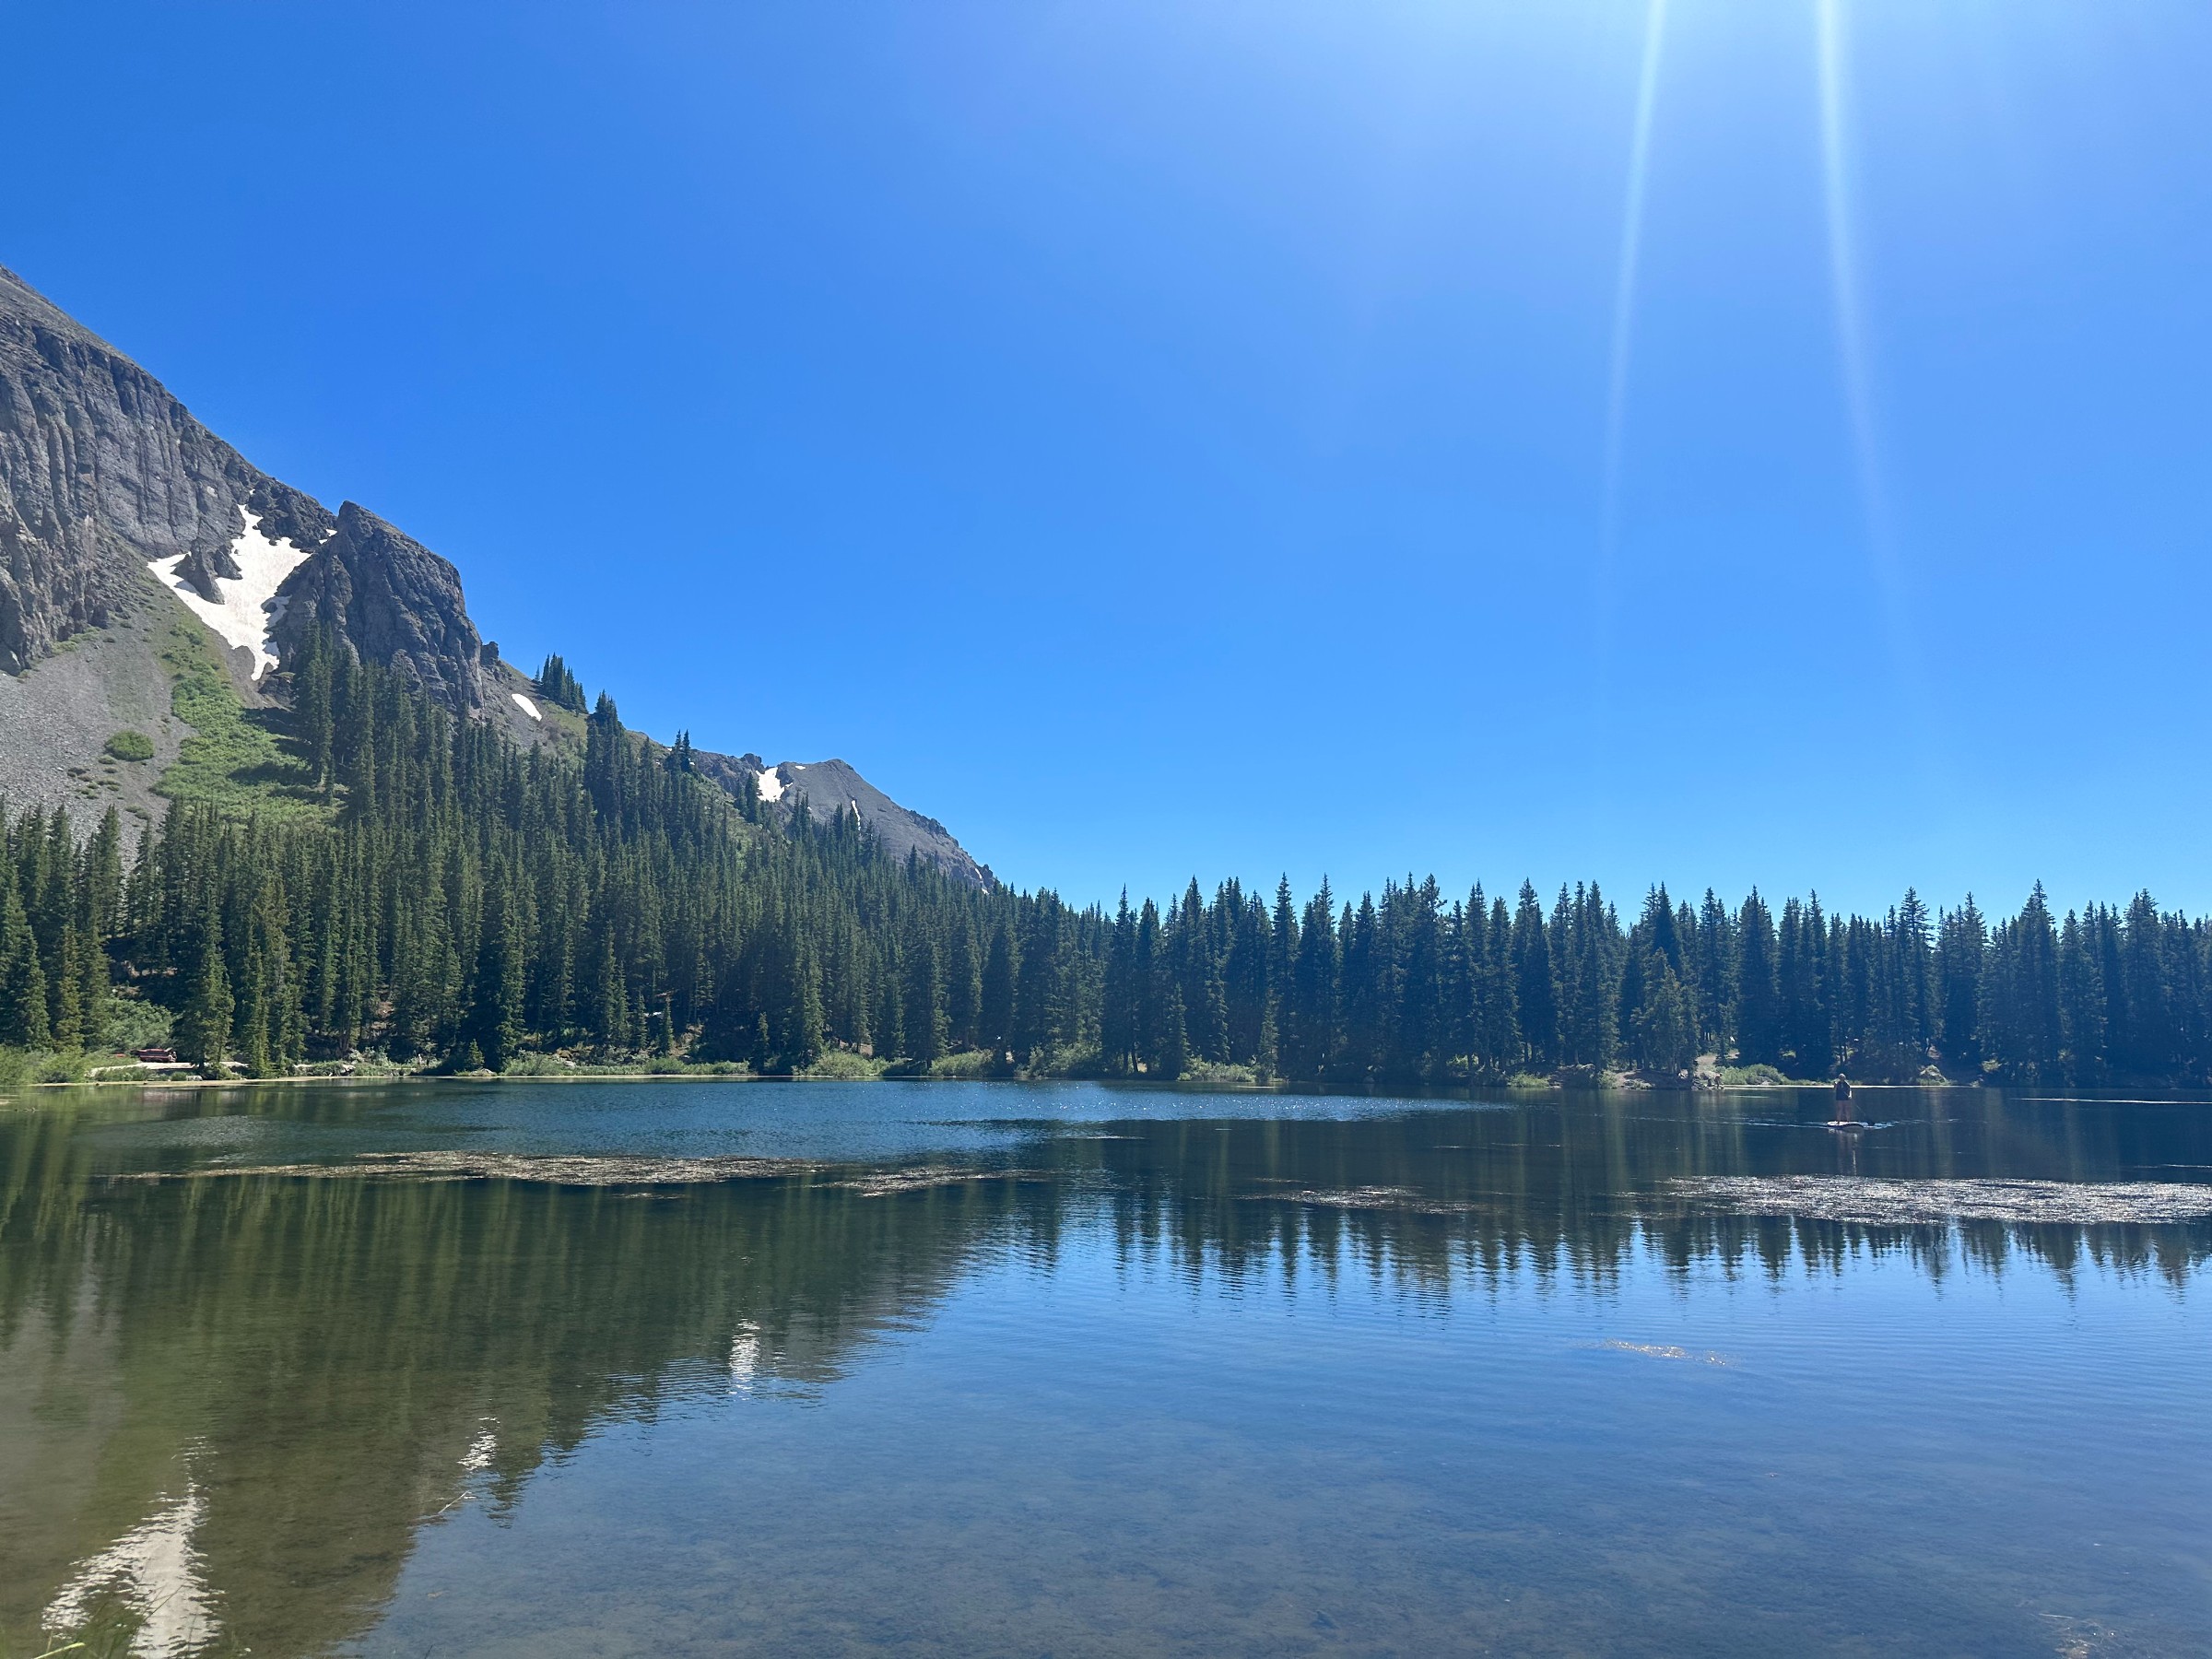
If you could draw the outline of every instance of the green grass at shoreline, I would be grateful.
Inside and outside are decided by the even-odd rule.
[[[359,1086],[417,1083],[580,1083],[632,1081],[724,1082],[1041,1082],[1104,1081],[1125,1087],[1303,1094],[1314,1089],[1279,1078],[1256,1079],[1242,1066],[1200,1066],[1176,1078],[1102,1077],[1094,1071],[1030,1070],[991,1065],[988,1056],[967,1053],[946,1057],[929,1065],[877,1060],[836,1050],[805,1071],[756,1071],[744,1063],[688,1063],[659,1056],[629,1062],[574,1062],[535,1053],[506,1072],[454,1071],[435,1065],[407,1066],[371,1062],[345,1069],[326,1062],[275,1077],[208,1076],[195,1069],[171,1070],[146,1066],[125,1055],[0,1048],[0,1090],[45,1088],[221,1088],[286,1085]],[[1621,1091],[1655,1087],[1622,1073],[1599,1079],[1518,1074],[1508,1079],[1479,1079],[1416,1087],[1415,1093],[1450,1098],[1463,1091],[1553,1092],[1571,1088]],[[1730,1067],[1716,1080],[1709,1076],[1695,1086],[1699,1092],[1822,1089],[1831,1087],[1827,1081],[1734,1076]],[[1335,1092],[1389,1092],[1388,1086],[1334,1085]],[[1974,1087],[1970,1084],[1924,1082],[1860,1088]]]

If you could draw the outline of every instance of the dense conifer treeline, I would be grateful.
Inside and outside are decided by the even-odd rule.
[[[398,1062],[503,1068],[533,1052],[747,1061],[757,1070],[802,1070],[839,1048],[927,1066],[969,1053],[988,1070],[1173,1077],[1213,1067],[1339,1086],[1421,1084],[1623,1067],[1671,1078],[1708,1054],[1798,1076],[1911,1079],[1928,1068],[2018,1082],[2204,1084],[2212,1075],[2212,930],[2150,900],[2053,916],[2040,886],[2018,914],[1991,925],[1971,901],[1935,914],[1912,892],[1879,919],[1830,916],[1817,900],[1679,902],[1654,888],[1627,924],[1595,885],[1451,898],[1412,877],[1358,900],[1189,887],[1176,901],[1073,911],[1050,891],[978,890],[879,853],[855,818],[779,820],[750,794],[735,801],[690,772],[686,745],[666,750],[626,731],[606,697],[590,713],[582,764],[514,746],[418,698],[390,673],[312,649],[294,672],[294,739],[329,807],[326,819],[270,821],[180,803],[142,841],[128,872],[114,813],[81,841],[59,811],[10,820],[0,871],[0,1042],[29,1049],[99,1046],[120,997],[170,1009],[181,1054],[276,1076],[300,1062],[377,1051]],[[539,685],[565,700],[576,682],[555,660]]]

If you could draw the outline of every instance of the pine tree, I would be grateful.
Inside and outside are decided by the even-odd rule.
[[[1939,921],[1936,970],[1939,987],[1937,1017],[1940,1050],[1959,1069],[1978,1075],[1983,1057],[1981,1019],[1983,1002],[1981,981],[1989,947],[1986,926],[1970,892],[1959,911],[1944,912]]]
[[[1551,944],[1543,912],[1532,882],[1523,881],[1511,934],[1518,1019],[1528,1062],[1545,1068],[1559,1063],[1559,1029],[1557,988],[1552,961]]]
[[[1131,910],[1125,888],[1118,903],[1103,973],[1100,1017],[1101,1062],[1108,1071],[1118,1076],[1135,1073],[1139,1056],[1141,1004],[1136,949],[1136,914]]]
[[[1664,951],[1653,947],[1646,956],[1643,972],[1647,992],[1638,1014],[1636,1039],[1644,1068],[1661,1075],[1688,1072],[1696,1063],[1698,1030],[1690,998]]]
[[[974,930],[969,919],[962,916],[947,924],[944,958],[944,999],[948,1048],[964,1051],[979,1046],[978,1034],[981,990]]]
[[[2069,911],[2061,928],[2058,950],[2058,971],[2064,1068],[2069,1080],[2077,1086],[2092,1087],[2104,1080],[2106,1065],[2105,1000],[2093,921],[2087,929],[2074,912]]]
[[[465,1027],[465,1040],[475,1044],[483,1065],[495,1072],[505,1069],[518,1052],[524,1035],[524,1014],[527,971],[519,917],[520,899],[497,887],[492,893],[479,943],[470,1010]],[[664,1050],[673,1045],[663,1018]]]
[[[211,898],[203,921],[190,993],[177,1018],[174,1032],[178,1054],[190,1063],[210,1068],[221,1065],[230,1047],[235,1006],[225,959],[218,915]]]
[[[1735,923],[1736,974],[1734,997],[1739,1060],[1745,1065],[1763,1064],[1779,1066],[1782,1059],[1780,1010],[1776,970],[1776,943],[1771,913],[1755,888],[1743,902]]]
[[[13,1046],[32,1049],[44,1048],[51,1039],[47,986],[37,944],[19,895],[17,874],[12,865],[0,869],[0,1041]]]
[[[983,967],[979,995],[980,1045],[996,1055],[1003,1055],[1009,1050],[1014,1015],[1015,971],[1011,935],[1003,922],[995,927]]]
[[[905,952],[904,1022],[907,1055],[926,1066],[945,1053],[947,1029],[943,979],[935,941],[918,929],[909,939]]]
[[[602,924],[592,990],[591,1035],[597,1045],[607,1051],[626,1045],[629,1037],[628,997],[623,977],[617,957],[611,927]]]
[[[1312,1082],[1326,1077],[1335,1063],[1339,957],[1329,886],[1325,877],[1312,900],[1297,931],[1296,955],[1288,997],[1288,1016],[1281,1037],[1287,1074],[1296,1080]]]
[[[2127,906],[2120,935],[2120,954],[2127,1016],[2123,1050],[2116,1057],[2118,1068],[2126,1077],[2147,1080],[2170,1075],[2174,1067],[2173,1026],[2165,955],[2162,920],[2148,891],[2139,891]]]
[[[582,688],[559,654],[552,654],[546,658],[534,683],[537,693],[548,701],[580,714],[585,712],[586,703]]]

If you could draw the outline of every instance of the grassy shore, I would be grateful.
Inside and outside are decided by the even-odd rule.
[[[685,1081],[1028,1081],[1100,1080],[1160,1083],[1207,1089],[1295,1090],[1301,1087],[1242,1065],[1196,1064],[1174,1079],[1107,1076],[1093,1051],[1053,1054],[1023,1067],[984,1052],[964,1052],[928,1062],[881,1059],[835,1049],[802,1071],[758,1069],[745,1062],[707,1062],[661,1055],[525,1054],[503,1070],[459,1069],[429,1060],[401,1064],[374,1054],[343,1062],[309,1063],[275,1077],[251,1077],[239,1069],[144,1065],[127,1053],[42,1051],[0,1048],[0,1090],[42,1087],[222,1088],[283,1083],[362,1084],[442,1081],[608,1081],[650,1079]],[[1830,1088],[1830,1079],[1790,1078],[1773,1067],[1706,1066],[1690,1080],[1647,1077],[1631,1071],[1578,1067],[1546,1073],[1518,1072],[1507,1077],[1459,1079],[1437,1087],[1447,1090],[1470,1087],[1535,1092],[1576,1088],[1619,1090],[1690,1088],[1702,1091]]]

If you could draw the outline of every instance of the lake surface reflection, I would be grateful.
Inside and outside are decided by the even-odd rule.
[[[129,1629],[139,1653],[841,1652],[2197,1654],[2212,1651],[2212,1352],[2198,1279],[2212,1246],[2212,1104],[1864,1090],[1865,1133],[1833,1133],[1818,1093],[1556,1095],[1424,1100],[1188,1093],[1078,1085],[457,1084],[115,1095],[41,1091],[0,1103],[0,1652],[39,1653],[45,1631]]]

